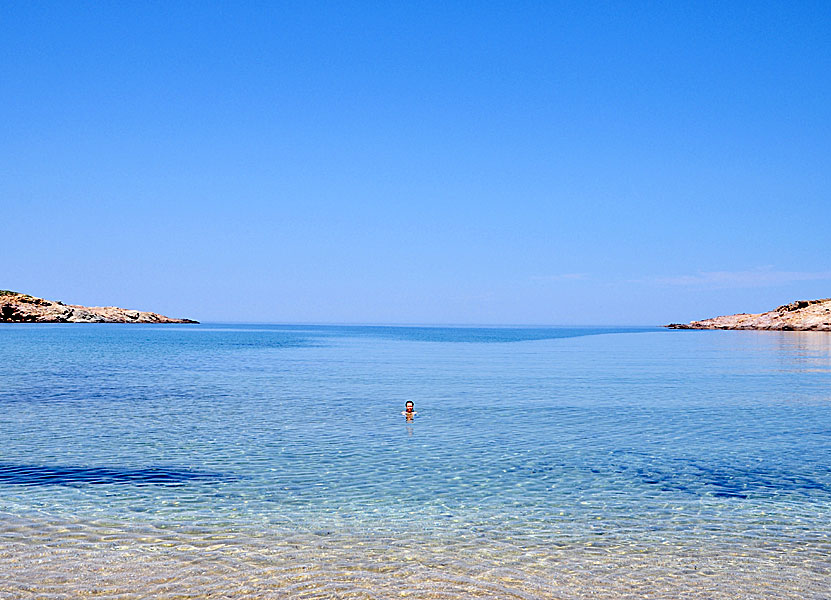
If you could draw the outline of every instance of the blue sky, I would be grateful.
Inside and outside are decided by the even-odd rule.
[[[797,298],[831,297],[831,4],[826,2],[670,3],[648,2],[73,3],[7,2],[0,5],[0,181],[1,287],[82,304],[112,304],[213,321],[544,324],[656,324],[744,311],[764,311]]]

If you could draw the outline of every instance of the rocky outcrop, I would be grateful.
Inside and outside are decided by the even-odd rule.
[[[699,321],[694,321],[688,324],[670,324],[665,327],[676,329],[718,329],[741,330],[820,331],[831,331],[831,298],[816,300],[800,300],[779,307],[772,311],[756,314],[749,314],[743,313],[734,315],[717,317]]]
[[[89,307],[78,305],[66,305],[58,301],[52,301],[6,290],[0,290],[0,323],[14,322],[53,323],[199,323],[189,319],[176,319],[150,312],[131,310],[114,307]]]

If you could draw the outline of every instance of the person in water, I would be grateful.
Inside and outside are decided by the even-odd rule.
[[[413,401],[407,401],[405,404],[405,410],[401,414],[406,416],[408,421],[413,419],[413,416],[417,414],[414,410],[414,405]]]

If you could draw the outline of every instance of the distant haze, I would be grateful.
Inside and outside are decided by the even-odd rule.
[[[6,3],[0,6],[0,104],[4,121],[0,145],[0,287],[84,305],[114,305],[209,321],[508,324],[659,324],[740,312],[760,312],[795,299],[831,297],[831,4],[824,2],[774,3],[392,3]]]

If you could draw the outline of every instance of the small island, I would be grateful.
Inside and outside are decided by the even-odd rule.
[[[723,316],[692,322],[688,324],[669,324],[664,327],[675,329],[712,329],[735,330],[767,330],[790,331],[831,331],[831,298],[814,300],[801,300],[780,306],[774,310],[765,313],[751,314],[742,313],[728,316]]]
[[[0,323],[153,323],[157,324],[176,323],[199,323],[195,320],[171,318],[157,313],[125,309],[116,307],[90,307],[78,305],[66,305],[59,301],[52,301],[17,292],[6,290],[0,290]]]

